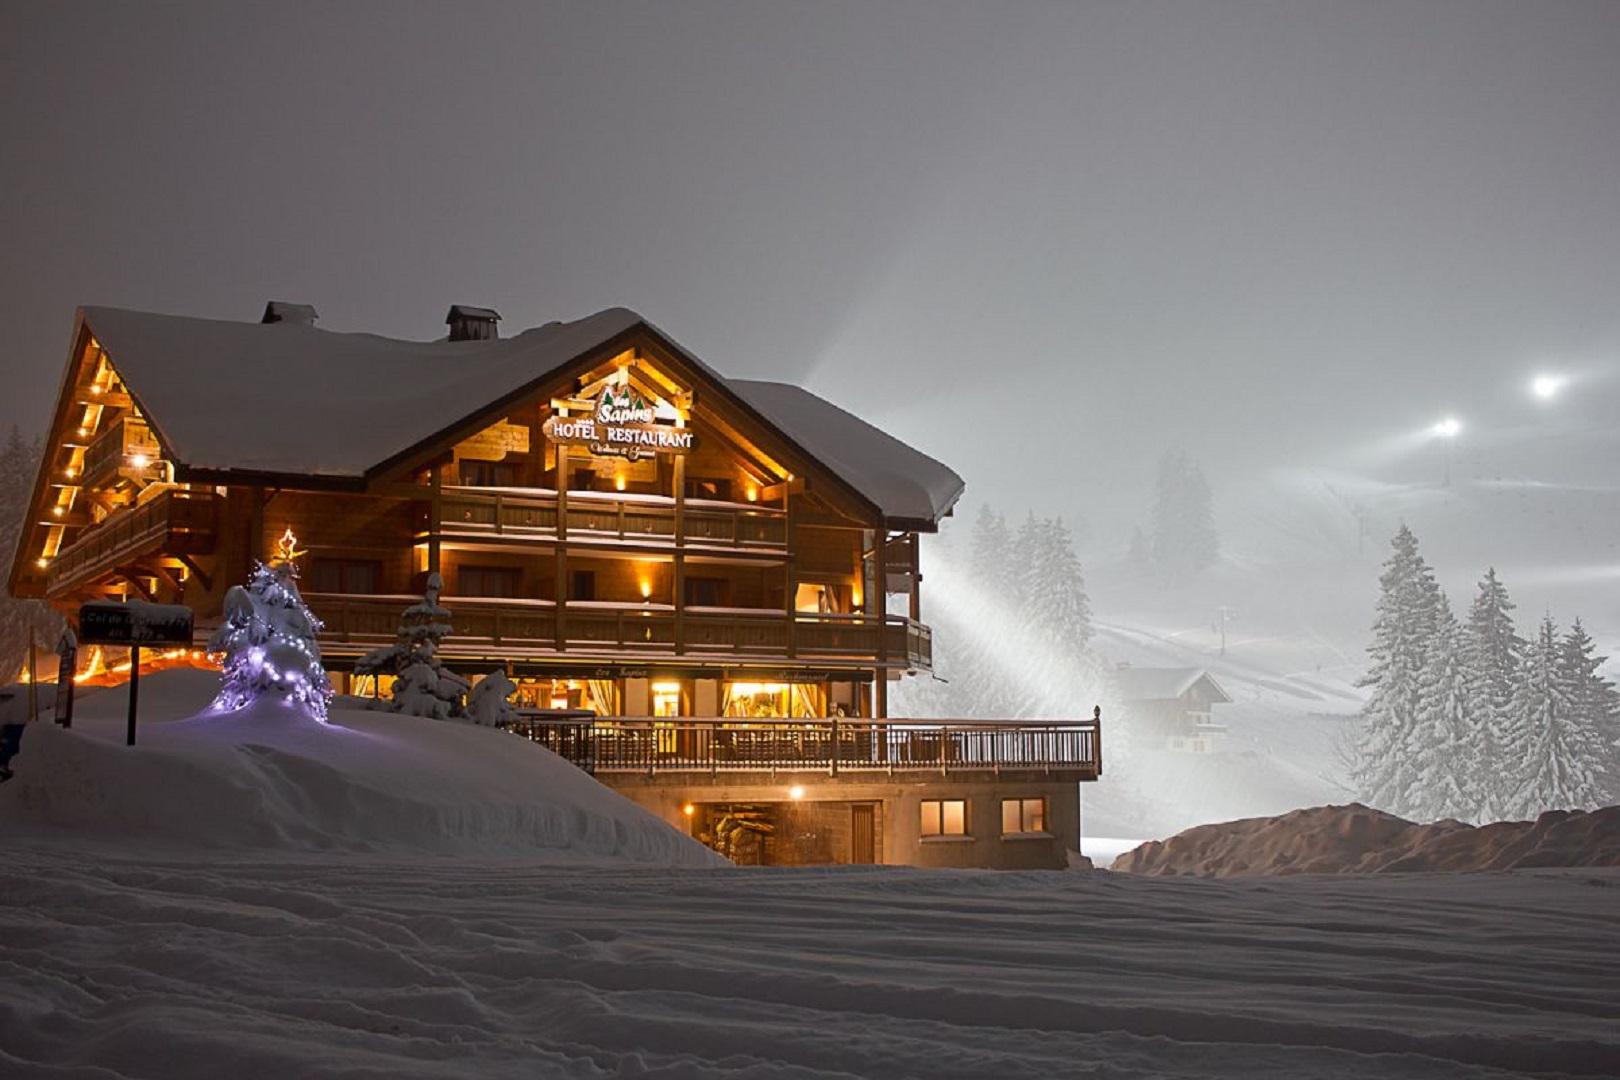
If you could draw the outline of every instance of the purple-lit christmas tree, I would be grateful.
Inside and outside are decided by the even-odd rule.
[[[269,565],[256,561],[246,586],[234,586],[225,594],[223,623],[211,639],[210,651],[224,654],[221,689],[212,706],[217,711],[234,711],[270,694],[301,705],[314,719],[325,720],[332,689],[322,665],[317,636],[323,625],[303,601],[297,587],[296,540],[289,530],[278,543],[276,556]]]

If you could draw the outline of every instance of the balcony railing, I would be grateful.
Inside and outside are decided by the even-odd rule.
[[[419,529],[452,537],[555,540],[560,517],[556,492],[524,492],[454,487],[442,491],[438,523],[424,516]],[[655,496],[608,496],[597,493],[570,493],[566,519],[568,533],[572,538],[671,543],[677,538],[674,500]],[[684,540],[691,544],[770,549],[783,549],[787,542],[785,513],[777,509],[688,500],[684,508]]]
[[[145,422],[132,416],[122,416],[93,440],[85,450],[82,483],[90,487],[110,487],[121,477],[132,480],[146,480],[152,478],[160,467],[161,447]]]
[[[440,647],[443,657],[558,655],[687,655],[695,658],[728,657],[876,662],[882,644],[885,666],[902,669],[931,668],[931,632],[928,626],[900,616],[789,614],[773,610],[686,608],[679,618],[672,607],[580,602],[567,605],[562,618],[563,640],[559,648],[557,607],[550,601],[444,596],[442,603],[453,612],[454,633]],[[419,597],[306,593],[304,597],[325,624],[322,646],[376,647],[393,641],[402,611]],[[682,637],[677,650],[677,621]]]
[[[590,720],[529,716],[512,723],[510,727],[591,773],[825,772],[830,774],[908,772],[952,773],[1021,770],[1081,773],[1092,779],[1101,774],[1101,719],[1035,722],[979,722],[955,720],[856,719],[776,720],[609,718]]]
[[[212,551],[215,537],[218,497],[211,491],[168,489],[140,505],[117,512],[81,533],[72,543],[62,548],[48,567],[48,593],[54,595],[66,592],[78,585],[153,554],[204,554]]]

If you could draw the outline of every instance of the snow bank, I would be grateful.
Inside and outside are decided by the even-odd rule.
[[[1210,876],[1504,870],[1517,868],[1620,866],[1620,805],[1596,811],[1548,811],[1533,822],[1500,822],[1476,828],[1453,820],[1421,825],[1357,804],[1301,809],[1278,817],[1256,818],[1195,827],[1163,841],[1148,842],[1116,858],[1111,869],[1137,874]]]
[[[185,715],[168,709],[218,685],[211,673],[175,671],[142,678],[143,715],[137,747],[123,746],[122,689],[94,696],[71,731],[41,722],[26,730],[12,781],[0,786],[0,820],[8,830],[31,827],[71,830],[74,838],[107,838],[179,848],[325,851],[542,857],[560,861],[600,861],[697,867],[723,865],[721,858],[538,745],[496,730],[365,710],[339,698],[325,724],[278,702],[263,700],[237,712],[164,721],[155,717]]]

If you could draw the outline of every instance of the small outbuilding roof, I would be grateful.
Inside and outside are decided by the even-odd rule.
[[[1212,700],[1218,703],[1229,703],[1232,699],[1205,669],[1192,667],[1158,668],[1123,666],[1114,671],[1115,685],[1124,701],[1153,701],[1178,699],[1202,682],[1207,684]]]
[[[80,315],[107,353],[175,463],[198,472],[236,471],[354,481],[638,327],[655,334],[761,418],[895,522],[930,527],[948,512],[963,490],[963,480],[949,468],[820,397],[788,384],[725,379],[629,308],[609,308],[573,322],[554,322],[500,339],[422,342],[326,330],[290,320],[266,324],[166,315],[107,307],[85,307]],[[354,407],[364,397],[363,415]]]

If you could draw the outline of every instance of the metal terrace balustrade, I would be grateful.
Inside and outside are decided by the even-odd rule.
[[[563,648],[558,647],[558,614],[551,601],[460,597],[446,594],[442,602],[453,614],[454,631],[440,649],[446,659],[492,656],[511,657],[568,654],[621,657],[640,653],[652,656],[737,657],[875,663],[881,639],[886,665],[902,669],[931,668],[931,630],[927,625],[896,615],[787,614],[776,610],[686,608],[679,614],[670,606],[573,602],[562,614]],[[326,650],[348,646],[366,649],[393,642],[402,611],[420,597],[305,593],[305,598],[326,624],[320,641]]]
[[[442,489],[438,522],[423,518],[420,531],[456,538],[556,539],[559,520],[559,498],[554,491],[483,490],[462,486]],[[568,536],[584,541],[606,539],[659,543],[676,541],[676,517],[673,499],[648,496],[608,496],[575,492],[569,495],[566,521]],[[782,550],[787,542],[786,515],[778,509],[688,500],[683,508],[684,538],[688,543]]]
[[[58,595],[110,571],[135,565],[140,559],[160,552],[165,555],[205,554],[212,550],[216,531],[218,496],[208,490],[167,489],[137,506],[117,511],[101,522],[84,530],[73,542],[63,547],[49,565],[48,594]]]
[[[643,773],[799,772],[856,773],[922,772],[943,773],[1028,771],[1078,773],[1077,779],[1095,779],[1101,772],[1101,720],[1002,722],[889,719],[792,720],[694,719],[553,719],[533,715],[514,722],[509,729],[530,738],[591,773]]]

